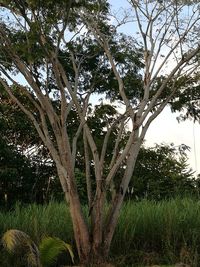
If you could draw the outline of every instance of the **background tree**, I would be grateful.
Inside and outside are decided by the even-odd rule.
[[[7,207],[13,204],[17,201],[26,202],[34,201],[38,203],[52,199],[62,199],[62,194],[57,179],[55,167],[48,154],[40,142],[37,145],[34,129],[30,133],[31,126],[22,112],[14,106],[7,105],[7,112],[5,112],[5,105],[7,104],[2,102],[0,106],[2,112],[0,121],[1,125],[1,147],[0,156],[1,174],[0,178],[1,184],[1,203],[5,205],[5,191],[7,195]],[[128,198],[135,199],[147,198],[159,200],[165,198],[170,198],[185,194],[197,194],[196,183],[193,176],[192,171],[188,168],[186,151],[187,147],[183,145],[176,148],[172,143],[170,146],[162,144],[152,148],[141,148],[137,159],[133,177],[131,179],[128,190]],[[108,120],[113,120],[113,117],[117,112],[114,107],[107,104],[102,104],[96,106],[94,110],[88,117],[89,124],[99,149],[102,145],[104,136],[107,129],[105,128]],[[80,138],[77,145],[78,155],[76,161],[75,175],[79,194],[82,203],[87,204],[87,187],[84,170],[84,155],[83,142]],[[112,151],[117,135],[116,130],[111,133],[112,137],[109,143],[109,149],[105,159],[108,169],[112,156]],[[74,136],[74,124],[78,123],[76,116],[73,113],[70,117],[72,122],[68,121],[71,125],[69,135]],[[92,187],[95,188],[95,181],[94,172],[90,166]],[[119,178],[116,178],[115,185],[113,189],[117,188]],[[121,145],[126,141],[126,134],[124,140]],[[123,172],[123,165],[120,170]],[[32,193],[27,195],[27,191]],[[114,195],[112,191],[110,196]]]
[[[105,1],[56,1],[10,1],[4,0],[1,4],[3,14],[0,25],[0,44],[2,53],[0,67],[1,75],[0,82],[8,97],[14,103],[25,113],[33,124],[42,141],[49,151],[55,164],[62,188],[69,203],[70,210],[78,253],[82,263],[94,262],[99,264],[107,258],[120,210],[135,166],[136,160],[144,138],[150,124],[162,111],[167,104],[176,100],[180,92],[184,92],[187,81],[194,77],[198,69],[199,37],[199,4],[188,5],[171,1],[129,1],[134,19],[138,28],[138,40],[117,33],[118,26],[128,21],[127,17],[121,21],[117,20],[111,25],[109,19],[109,4]],[[90,98],[93,93],[104,93],[120,104],[122,112],[118,111],[112,119],[107,120],[107,129],[104,133],[104,141],[100,147],[97,142],[90,127],[88,117]],[[79,138],[83,138],[84,148],[85,172],[91,221],[91,229],[83,216],[75,179],[76,158],[78,154],[77,146]],[[120,171],[121,177],[115,195],[106,214],[102,214],[106,203],[106,193]],[[109,164],[105,161],[110,137],[116,128],[117,134],[113,148],[113,155]],[[76,126],[75,134],[70,137],[68,120],[70,111],[74,111],[79,122]],[[91,166],[95,177],[95,185],[93,190],[91,182]],[[166,66],[169,61],[174,63],[166,73]],[[29,99],[28,103],[19,97],[24,95]],[[126,142],[122,142],[124,138],[124,133],[128,134]],[[193,96],[194,103],[199,102]]]
[[[0,139],[1,149],[0,153],[1,155],[0,159],[1,173],[0,179],[1,185],[1,204],[5,205],[5,193],[6,195],[6,207],[9,207],[17,201],[27,202],[34,201],[42,203],[52,196],[58,194],[53,186],[57,182],[55,168],[52,161],[49,156],[49,154],[43,145],[34,128],[23,112],[19,108],[17,105],[11,105],[2,92],[1,96],[0,109]],[[51,192],[53,188],[55,192]]]
[[[139,199],[144,198],[158,200],[177,197],[182,196],[190,195],[197,196],[196,182],[193,171],[189,167],[187,163],[187,156],[186,152],[188,148],[184,145],[175,148],[174,144],[170,144],[172,145],[161,144],[151,148],[141,148],[137,159],[135,168],[134,173],[129,185],[128,194],[129,198]]]

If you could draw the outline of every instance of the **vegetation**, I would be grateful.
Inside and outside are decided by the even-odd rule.
[[[141,199],[145,198],[155,200],[159,200],[168,198],[172,198],[183,195],[187,196],[196,195],[197,198],[199,194],[199,179],[195,178],[192,169],[188,167],[187,158],[187,151],[189,148],[185,145],[177,146],[177,147],[173,144],[168,145],[164,144],[154,146],[153,148],[144,148],[142,147],[139,153],[132,179],[131,180],[129,185],[128,192],[129,199]]]
[[[25,135],[22,128],[18,127],[18,131],[8,131],[8,125],[6,124],[0,128],[3,137],[0,142],[0,204],[2,209],[10,209],[16,201],[27,203],[34,203],[41,204],[50,201],[52,198],[58,201],[63,200],[64,196],[57,177],[55,164],[51,160],[41,144],[37,145],[30,145],[29,142],[34,142],[34,134],[32,137],[27,133],[29,141],[25,138],[22,146],[20,140],[13,140],[15,135],[21,136],[21,134]],[[176,146],[173,144],[163,144],[148,148],[143,146],[140,151],[136,163],[134,172],[129,184],[128,191],[126,194],[126,199],[141,199],[145,198],[159,200],[169,198],[180,195],[199,195],[199,178],[194,178],[193,173],[187,163],[187,153],[189,149],[186,145]],[[85,179],[85,173],[83,172],[84,164],[84,158],[83,151],[79,150],[79,159],[75,173],[78,191],[81,203],[88,204],[87,191],[87,185]],[[102,141],[98,133],[101,130],[100,121],[92,126],[98,139],[100,144]],[[97,107],[97,114],[92,114],[91,123],[98,121],[99,111],[100,107]],[[16,124],[23,125],[22,120],[23,117],[21,111],[19,115],[20,120],[15,120]],[[95,180],[94,173],[90,173],[93,188],[95,185]],[[116,176],[114,187],[118,187],[119,178]],[[7,115],[7,121],[12,120],[12,112]],[[115,192],[107,193],[107,199],[113,196]],[[11,135],[7,137],[7,130]],[[33,155],[30,155],[29,149],[32,151]],[[0,118],[1,123],[4,118]],[[19,112],[17,109],[15,115]],[[120,171],[117,176],[120,176]]]
[[[3,168],[2,174],[3,178],[2,189],[5,203],[9,197],[7,191],[20,192],[19,188],[30,173],[38,179],[35,183],[31,180],[26,189],[26,196],[31,196],[31,188],[42,187],[46,193],[41,195],[43,201],[49,190],[49,186],[52,176],[59,178],[61,188],[68,204],[78,256],[81,264],[104,264],[109,257],[111,245],[128,187],[134,172],[138,156],[143,144],[146,133],[152,123],[168,104],[173,111],[181,111],[182,119],[190,117],[198,121],[200,117],[199,101],[200,97],[199,82],[199,56],[200,52],[199,35],[200,20],[199,13],[199,4],[195,1],[157,1],[135,0],[127,1],[132,13],[125,12],[122,16],[113,15],[108,1],[104,0],[73,1],[33,0],[20,1],[0,0],[0,83],[1,121],[7,130],[3,138],[3,148],[11,155],[15,155],[15,162],[3,162],[13,174],[10,179]],[[165,183],[173,181],[174,193],[181,184],[179,180],[188,182],[191,175],[187,170],[184,176],[179,168],[185,167],[184,162],[173,161],[168,150],[167,161],[162,160],[162,151],[159,156],[165,168],[157,168],[155,175],[162,174]],[[132,28],[136,29],[132,36],[126,36],[121,30],[121,25],[132,22]],[[27,163],[25,157],[20,157],[20,164],[17,155],[22,147],[21,155],[26,154],[33,148],[34,152]],[[86,189],[88,212],[83,212],[83,184]],[[156,196],[155,180],[145,175],[147,185],[153,185],[153,195]],[[173,165],[174,169],[181,172],[177,176],[165,171],[168,164]],[[27,174],[15,171],[21,164],[26,165]],[[169,190],[163,194],[162,184],[159,180],[159,189],[163,197],[169,195]],[[92,102],[92,96],[99,97],[99,104],[95,107]],[[11,124],[21,112],[26,120],[17,118],[17,124]],[[11,186],[6,182],[14,177],[16,172],[16,179]],[[39,163],[46,172],[37,172]],[[20,147],[16,145],[16,139],[19,139]],[[156,241],[162,247],[161,239]],[[105,98],[110,102],[105,104]],[[33,129],[33,135],[28,135]],[[155,151],[149,151],[152,156]],[[145,191],[149,193],[146,185]],[[18,135],[18,125],[20,130]]]
[[[200,217],[200,205],[198,200],[192,199],[180,199],[166,200],[158,202],[145,200],[138,202],[128,202],[124,204],[122,209],[111,249],[110,261],[115,263],[120,266],[132,266],[132,263],[145,266],[156,264],[173,264],[180,262],[196,267],[200,265],[200,235],[199,231]],[[69,209],[65,203],[60,203],[52,202],[45,206],[30,205],[25,207],[16,206],[16,209],[8,213],[0,213],[0,226],[1,236],[7,229],[16,228],[28,233],[35,243],[39,244],[41,240],[44,236],[55,236],[72,244],[74,250],[75,243],[73,235],[71,220],[69,214]],[[1,266],[10,267],[13,260],[1,249],[0,260]],[[63,264],[70,264],[70,255],[64,252],[53,266],[59,266]],[[88,214],[88,209],[85,209],[85,214]],[[63,223],[67,220],[67,224]]]
[[[27,234],[22,231],[13,229],[7,231],[3,235],[2,240],[3,246],[8,252],[16,257],[21,260],[21,264],[26,264],[31,267],[46,267],[50,266],[55,263],[57,257],[63,252],[68,251],[71,257],[72,263],[74,260],[74,256],[70,245],[58,238],[44,237],[41,241],[38,248],[36,245]]]

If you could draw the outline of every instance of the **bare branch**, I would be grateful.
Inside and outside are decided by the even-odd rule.
[[[92,188],[91,181],[90,164],[89,151],[87,138],[85,133],[85,129],[83,135],[84,147],[85,163],[85,172],[86,178],[87,190],[88,204],[89,208],[91,208],[93,200],[92,197]]]
[[[124,114],[120,116],[119,116],[110,127],[109,126],[105,135],[102,147],[100,161],[101,167],[103,171],[103,166],[105,158],[107,147],[110,135],[115,127],[116,127],[117,124],[121,122],[121,126],[123,121],[124,123],[125,118],[124,117],[125,114]],[[118,136],[119,138],[119,135]]]
[[[122,119],[120,125],[120,126],[117,137],[113,151],[113,155],[109,166],[109,169],[112,169],[113,166],[119,152],[119,146],[122,134],[124,129],[124,125],[125,119]]]

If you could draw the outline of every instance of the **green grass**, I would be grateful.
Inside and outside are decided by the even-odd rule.
[[[113,255],[125,255],[124,261],[127,262],[132,261],[135,257],[135,262],[140,261],[147,265],[160,262],[167,263],[182,261],[192,264],[192,266],[198,266],[200,247],[200,233],[199,229],[200,225],[200,202],[190,199],[176,199],[176,200],[157,202],[144,201],[136,203],[126,203],[123,208],[112,246],[112,251]]]
[[[164,264],[160,266],[174,266],[169,264],[180,262],[187,263],[194,267],[200,266],[200,260],[199,256],[200,252],[200,202],[192,199],[175,199],[177,200],[163,201],[157,203],[152,201],[128,202],[124,204],[116,231],[114,237],[111,250],[111,261],[117,262],[119,266],[135,266],[140,265],[145,266],[153,264]],[[31,236],[31,238],[38,244],[42,237],[47,235],[58,237],[69,243],[74,244],[72,226],[68,208],[65,203],[60,203],[52,202],[45,206],[31,205],[22,208],[18,204],[13,211],[5,213],[0,213],[0,234],[2,235],[6,230],[14,228],[24,231]],[[3,265],[2,261],[3,257],[0,251],[0,266],[10,266],[8,265]]]
[[[2,233],[9,229],[14,228],[24,231],[30,235],[33,239],[36,242],[40,241],[42,236],[48,235],[52,236],[56,235],[58,237],[71,240],[73,239],[72,226],[71,220],[70,218],[69,211],[65,203],[60,203],[52,202],[47,205],[43,206],[33,204],[26,207],[22,208],[18,205],[16,207],[13,211],[6,213],[0,213],[0,233]]]

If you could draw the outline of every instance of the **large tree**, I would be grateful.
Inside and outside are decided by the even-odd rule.
[[[194,89],[188,98],[195,110],[199,95],[198,82],[195,75],[198,70],[198,55],[200,51],[199,38],[199,28],[200,22],[199,5],[191,2],[176,1],[134,0],[128,1],[131,9],[130,14],[126,13],[123,18],[109,16],[109,4],[105,1],[59,1],[19,0],[15,1],[3,0],[1,4],[0,40],[1,56],[0,60],[1,84],[11,102],[17,104],[33,124],[42,141],[48,149],[55,164],[60,181],[67,200],[69,204],[78,254],[82,263],[94,262],[99,264],[107,258],[121,208],[128,185],[133,173],[136,160],[145,135],[151,123],[162,111],[168,103],[175,104],[178,97],[183,96],[189,80]],[[90,106],[92,93],[108,97],[121,107],[119,111],[114,113],[109,108],[104,118],[107,124],[102,123],[103,145],[98,145],[98,138],[93,137],[93,131],[88,119],[88,114],[93,111]],[[88,195],[89,215],[92,221],[89,225],[83,215],[80,202],[75,179],[76,159],[79,155],[76,145],[81,137],[84,144],[85,173]],[[116,193],[110,204],[108,209],[104,209],[106,202],[106,193],[109,189],[115,177],[119,178],[119,171],[121,178],[116,189]],[[127,37],[123,34],[118,32],[118,27],[127,22],[131,23],[136,30],[135,35]],[[112,132],[117,132],[113,148],[111,160],[108,165],[107,149],[110,154],[109,138],[113,138]],[[67,121],[72,111],[79,120]],[[95,177],[95,185],[91,184],[91,171]],[[74,130],[74,135],[69,134],[72,126]],[[27,104],[26,98],[30,99]]]

